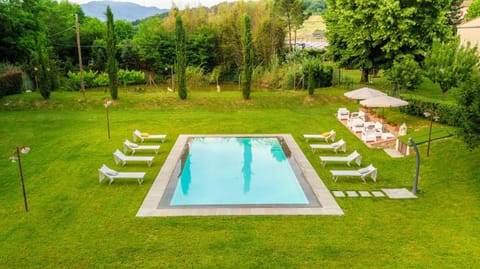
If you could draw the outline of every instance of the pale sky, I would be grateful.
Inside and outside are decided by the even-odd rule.
[[[238,0],[113,0],[116,2],[130,2],[149,7],[153,6],[157,7],[161,9],[170,9],[173,3],[174,5],[181,9],[185,8],[188,4],[189,7],[196,7],[201,6],[210,7],[219,3],[224,2],[234,2]],[[100,0],[68,0],[68,2],[73,3],[82,4],[93,1],[102,1]],[[58,0],[56,1],[62,1]]]

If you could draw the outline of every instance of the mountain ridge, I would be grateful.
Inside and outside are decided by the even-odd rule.
[[[98,18],[99,20],[106,21],[106,17],[105,14],[107,6],[110,6],[115,20],[121,19],[132,22],[146,18],[155,15],[165,13],[169,11],[168,9],[160,9],[156,7],[147,7],[139,5],[134,3],[128,2],[102,1],[93,1],[80,5],[84,12],[86,16]]]

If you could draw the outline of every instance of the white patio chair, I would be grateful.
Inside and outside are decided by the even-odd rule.
[[[134,155],[136,151],[154,151],[156,155],[157,154],[158,154],[160,147],[160,145],[139,145],[135,143],[131,142],[127,139],[123,144],[124,153],[126,153],[129,151],[131,151],[133,156],[133,153]]]
[[[326,132],[322,134],[305,134],[303,135],[306,141],[307,143],[309,139],[324,139],[327,143],[329,139],[330,140],[333,142],[335,139],[336,132],[333,130],[329,131],[331,132]]]
[[[127,162],[143,162],[147,163],[148,167],[150,167],[153,161],[154,157],[152,156],[126,156],[124,153],[117,149],[113,154],[115,162],[118,165],[120,162],[122,166],[125,166]]]
[[[382,137],[383,131],[383,124],[377,121],[374,124],[375,131],[376,137]]]
[[[361,165],[362,157],[356,150],[349,155],[347,156],[321,156],[319,157],[323,166],[326,166],[326,163],[329,162],[340,162],[345,163],[349,166],[352,161],[355,161],[359,167]]]
[[[358,118],[352,121],[351,126],[352,131],[356,133],[357,132],[362,132],[365,128],[365,123],[362,119]]]
[[[343,150],[341,151],[346,152],[346,142],[342,139],[338,141],[330,144],[310,144],[313,154],[314,153],[319,149],[331,149],[335,152],[339,151],[337,150]]]
[[[109,184],[113,183],[115,179],[137,179],[138,183],[141,184],[143,183],[143,180],[146,173],[144,172],[118,172],[112,169],[111,169],[104,164],[100,167],[102,168],[98,169],[99,173],[99,183],[101,183],[105,178],[105,177],[109,178]]]
[[[365,142],[375,142],[377,137],[376,135],[376,131],[374,127],[375,126],[370,126],[369,128],[365,128],[364,132],[363,130],[362,132],[361,139]]]
[[[152,135],[148,133],[143,133],[138,130],[135,130],[133,133],[133,141],[135,142],[138,140],[140,140],[140,142],[144,142],[147,140],[159,140],[163,143],[165,141],[166,135],[164,134],[160,134]]]
[[[339,108],[337,112],[337,118],[340,120],[348,120],[350,117],[350,111],[346,108]]]
[[[362,182],[366,183],[366,178],[369,174],[370,175],[373,181],[376,182],[377,172],[377,168],[375,168],[371,163],[369,166],[356,170],[330,170],[331,173],[335,182],[337,182],[338,178],[338,177],[343,176],[355,177],[359,177],[364,181]]]

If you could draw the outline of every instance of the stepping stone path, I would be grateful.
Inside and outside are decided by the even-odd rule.
[[[355,191],[346,191],[348,197],[358,197],[359,196],[357,192]]]
[[[406,199],[417,198],[416,196],[405,188],[402,188],[398,189],[382,189],[382,191],[370,191],[372,192],[366,191],[332,191],[333,195],[340,198],[347,197],[387,197],[391,199]]]

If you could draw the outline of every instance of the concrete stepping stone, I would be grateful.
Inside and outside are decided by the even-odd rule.
[[[385,197],[385,194],[383,192],[379,191],[373,191],[371,192],[374,197]]]
[[[333,195],[336,197],[346,197],[345,193],[342,191],[332,191]]]
[[[359,197],[358,193],[355,191],[346,191],[347,196],[350,197]]]
[[[396,189],[382,189],[383,192],[391,199],[408,199],[417,198],[413,193],[409,191],[405,188],[398,188]]]
[[[369,193],[371,192],[365,191],[359,191],[360,196],[363,197],[371,197],[373,196]]]

